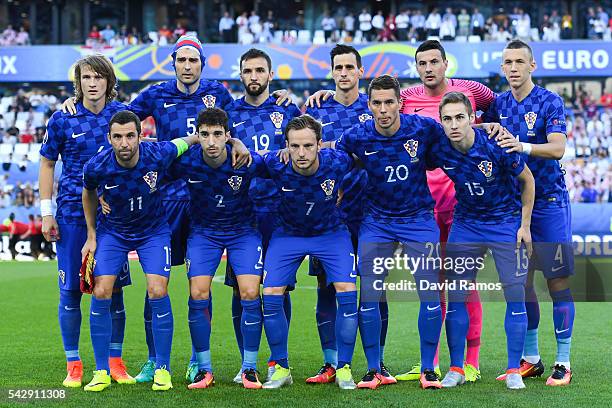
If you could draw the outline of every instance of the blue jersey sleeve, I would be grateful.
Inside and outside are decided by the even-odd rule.
[[[486,111],[481,115],[481,122],[484,123],[495,123],[499,122],[498,115],[497,117],[496,99],[491,103]]]
[[[359,125],[355,125],[341,134],[340,138],[336,142],[336,149],[343,151],[350,154],[356,154],[356,149],[355,136],[354,134],[357,130]]]
[[[500,151],[501,155],[500,160],[504,168],[506,168],[509,173],[516,177],[524,170],[525,164],[523,159],[520,154],[516,152],[511,153],[507,153],[504,151]]]
[[[88,190],[96,190],[99,186],[98,177],[95,170],[95,163],[94,161],[96,156],[92,157],[85,165],[83,169],[83,187]]]
[[[287,112],[289,116],[291,119],[302,115],[302,113],[298,107],[294,104],[293,103],[287,107]]]
[[[561,97],[555,95],[549,100],[551,101],[547,104],[546,115],[546,134],[559,133],[566,134],[566,129],[565,114],[564,103]]]
[[[60,112],[55,112],[48,122],[44,139],[40,149],[40,155],[52,161],[57,161],[61,152],[63,151],[64,145],[64,137],[60,123]]]
[[[270,178],[266,164],[263,157],[258,154],[252,151],[251,154],[253,161],[250,167],[249,166],[249,170],[251,177]]]
[[[151,86],[141,92],[133,101],[128,104],[128,109],[136,114],[142,121],[153,114],[155,97],[151,88]]]
[[[156,142],[160,144],[160,149],[161,159],[167,169],[178,156],[178,147],[171,141],[166,142]]]

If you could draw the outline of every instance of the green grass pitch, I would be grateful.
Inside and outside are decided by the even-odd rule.
[[[574,379],[570,387],[552,388],[544,385],[554,359],[555,344],[550,303],[541,303],[540,349],[547,371],[543,378],[526,380],[527,390],[511,392],[494,379],[506,365],[505,336],[503,326],[504,304],[492,302],[485,303],[481,356],[482,381],[451,390],[421,390],[415,382],[382,387],[377,390],[342,391],[333,385],[306,386],[304,380],[320,367],[322,360],[314,315],[316,279],[306,276],[304,264],[300,270],[298,288],[292,293],[293,311],[289,341],[290,362],[295,382],[293,386],[279,390],[245,390],[231,381],[241,365],[231,323],[230,299],[231,291],[216,278],[213,288],[214,307],[211,346],[216,386],[207,390],[188,391],[184,377],[186,365],[191,352],[187,316],[187,281],[183,267],[173,268],[170,290],[175,321],[172,363],[174,390],[155,394],[148,383],[125,387],[114,384],[102,393],[86,393],[81,390],[67,389],[64,401],[29,401],[37,406],[120,406],[124,407],[249,406],[366,406],[389,407],[393,406],[516,407],[608,407],[612,405],[612,366],[609,361],[612,354],[612,309],[609,303],[578,303],[572,345],[572,365]],[[65,374],[65,363],[57,319],[58,290],[56,263],[32,263],[0,262],[0,296],[2,308],[0,323],[0,406],[25,406],[8,400],[8,389],[59,389]],[[404,372],[418,360],[417,303],[397,302],[390,305],[389,335],[385,352],[386,362],[394,373]],[[144,277],[138,264],[132,263],[133,285],[125,290],[127,321],[124,355],[130,374],[135,375],[146,358],[143,324]],[[84,295],[80,350],[85,369],[84,381],[89,381],[94,368],[88,321],[89,297]],[[361,346],[358,340],[353,366],[354,379],[359,380],[366,367]],[[265,372],[269,352],[264,336],[260,353],[259,370]],[[441,366],[443,370],[448,367],[448,353],[443,339]]]

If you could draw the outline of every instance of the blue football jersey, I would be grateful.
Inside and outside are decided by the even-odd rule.
[[[177,146],[171,142],[164,142],[152,143],[140,143],[139,152],[139,160],[134,168],[125,168],[119,165],[112,149],[107,149],[92,157],[85,165],[83,172],[83,186],[89,190],[100,189],[111,209],[110,214],[98,216],[98,227],[108,232],[116,234],[126,239],[133,239],[145,237],[155,232],[167,222],[164,208],[162,204],[162,196],[158,188],[169,167],[178,154]]]
[[[251,200],[249,198],[249,188],[253,177],[264,177],[268,174],[262,157],[253,152],[253,163],[248,167],[244,166],[239,169],[233,169],[231,162],[231,147],[226,147],[228,156],[227,160],[218,168],[212,168],[203,159],[202,147],[198,144],[193,146],[170,166],[169,174],[172,178],[185,180],[190,193],[190,220],[192,229],[211,229],[231,232],[251,228],[256,224]]]
[[[498,122],[506,128],[522,142],[537,144],[548,143],[547,135],[551,133],[566,133],[564,102],[560,96],[548,90],[536,85],[528,96],[519,103],[509,90],[498,96],[484,115],[484,121],[491,122]],[[535,180],[536,193],[534,208],[556,207],[569,205],[569,199],[561,166],[557,160],[526,156],[525,161],[532,172]]]
[[[426,160],[429,149],[445,136],[442,126],[432,119],[415,115],[400,114],[401,128],[391,137],[381,135],[375,128],[375,120],[370,120],[355,126],[343,133],[336,146],[337,148],[353,154],[359,158],[368,174],[368,182],[366,190],[365,214],[386,222],[410,222],[411,217],[428,212],[433,211],[434,202],[427,184],[426,173]]]
[[[343,225],[336,205],[338,189],[343,178],[353,168],[353,161],[351,157],[343,152],[331,149],[324,149],[319,152],[319,167],[315,174],[310,176],[304,176],[297,173],[293,168],[291,163],[285,164],[280,161],[275,150],[263,157],[270,177],[280,192],[281,198],[279,209],[279,217],[281,221],[281,227],[287,233],[299,236],[313,236],[336,230]]]
[[[265,102],[258,106],[253,106],[245,102],[244,97],[235,100],[227,109],[229,120],[230,130],[232,137],[240,139],[252,151],[266,150],[278,150],[286,147],[284,132],[285,127],[291,119],[301,114],[300,110],[293,104],[287,106],[278,106],[275,98],[271,96]],[[275,211],[278,205],[279,195],[272,182],[264,179],[255,179],[251,184],[251,197],[257,210],[264,211]]]
[[[158,141],[168,141],[178,138],[196,134],[197,115],[203,109],[213,107],[225,109],[233,100],[227,89],[220,82],[201,79],[199,88],[192,95],[186,95],[178,90],[176,79],[151,86],[143,91],[129,104],[129,108],[142,119],[150,116],[154,118],[156,126],[156,134]],[[165,200],[188,200],[189,194],[184,181],[180,180],[173,183],[166,184],[161,188]]]
[[[358,99],[348,107],[331,98],[321,102],[321,107],[312,107],[307,109],[306,113],[312,116],[320,121],[322,125],[323,141],[330,141],[339,139],[343,132],[350,128],[357,123],[362,123],[373,118],[368,107],[368,99],[366,94],[360,93]],[[344,219],[350,222],[361,220],[363,216],[363,205],[364,199],[363,194],[367,185],[367,172],[362,169],[354,168],[345,178],[341,183],[341,187],[343,191],[343,198],[340,207],[341,214]]]
[[[471,222],[494,223],[508,221],[520,217],[521,211],[520,190],[516,177],[523,171],[525,164],[519,153],[507,153],[494,142],[489,140],[485,130],[475,129],[475,138],[473,146],[464,154],[453,147],[448,137],[441,138],[438,144],[432,146],[429,163],[434,167],[441,167],[454,183],[455,187],[457,202],[454,215],[455,219],[469,220]]]
[[[46,134],[40,149],[40,155],[52,161],[56,161],[61,157],[62,167],[57,196],[57,209],[56,218],[59,223],[86,225],[82,205],[83,167],[87,161],[97,153],[111,145],[108,141],[109,121],[116,112],[127,109],[124,104],[113,101],[106,105],[100,113],[95,114],[85,108],[82,103],[76,103],[76,115],[65,114],[58,110],[52,115],[47,124]]]

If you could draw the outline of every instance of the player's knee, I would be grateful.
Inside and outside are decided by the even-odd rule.
[[[103,285],[95,285],[93,291],[93,296],[97,299],[111,299],[112,297],[112,291],[113,293],[112,287],[108,288]]]
[[[550,293],[561,291],[569,288],[569,279],[566,277],[562,277],[560,278],[556,278],[547,280],[547,282],[548,288]]]
[[[190,295],[192,299],[197,300],[204,300],[209,299],[210,295],[210,288],[205,288],[199,287],[195,285],[192,285],[190,289]]]
[[[285,292],[285,287],[264,287],[263,292],[264,295],[283,295]]]
[[[153,285],[149,285],[147,289],[148,295],[150,299],[158,299],[163,297],[167,295],[167,288],[163,285],[159,284],[155,284]]]
[[[340,292],[338,293],[345,292],[356,291],[357,289],[355,284],[350,282],[335,282],[334,285],[336,292]]]
[[[253,300],[259,297],[259,290],[258,286],[254,286],[250,287],[240,288],[240,298],[243,300]]]

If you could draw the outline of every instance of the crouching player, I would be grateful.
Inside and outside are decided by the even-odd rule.
[[[489,141],[485,131],[470,127],[475,118],[470,101],[463,93],[451,92],[444,96],[439,106],[441,122],[447,137],[442,139],[431,150],[431,164],[441,168],[454,182],[458,202],[447,245],[447,256],[451,259],[463,258],[475,260],[483,255],[488,248],[492,251],[507,305],[504,326],[506,331],[508,360],[506,382],[508,389],[518,389],[525,387],[519,372],[520,360],[527,328],[527,319],[524,301],[524,290],[527,276],[528,258],[531,248],[530,224],[535,192],[535,183],[531,172],[518,153],[507,153],[495,143]],[[449,302],[446,319],[446,330],[451,362],[449,371],[442,381],[442,387],[454,387],[465,382],[463,363],[465,340],[469,324],[469,319],[465,302],[469,292],[468,283],[475,280],[476,268],[466,267],[466,271],[454,270],[447,271],[448,280],[457,286],[449,286]],[[520,185],[520,204],[518,198],[519,194],[517,180]]]
[[[87,226],[87,240],[82,250],[83,259],[87,255],[95,257],[94,275],[95,279],[90,314],[90,327],[96,367],[92,381],[85,387],[85,391],[101,391],[110,385],[109,366],[109,353],[112,320],[110,310],[112,290],[117,272],[126,261],[129,250],[136,250],[147,279],[147,291],[151,302],[153,321],[153,336],[156,348],[156,367],[152,390],[167,390],[172,388],[170,372],[170,355],[173,332],[173,317],[167,287],[171,263],[170,232],[161,202],[158,181],[164,177],[170,164],[196,141],[195,137],[176,139],[171,142],[147,143],[140,145],[141,125],[137,116],[129,111],[119,111],[109,121],[109,139],[112,149],[106,149],[92,157],[84,166],[82,199]],[[103,192],[105,200],[111,208],[111,212],[100,217],[96,227],[96,212],[98,204],[98,188]]]
[[[240,326],[244,349],[241,373],[242,384],[247,388],[262,388],[256,370],[257,357],[262,331],[262,317],[259,287],[263,268],[261,236],[255,227],[255,216],[248,195],[251,180],[255,177],[265,176],[267,172],[261,156],[254,154],[252,166],[233,169],[230,148],[227,144],[229,140],[228,117],[222,109],[209,108],[200,112],[197,119],[197,132],[199,144],[191,147],[183,156],[172,164],[169,173],[172,178],[185,180],[190,193],[190,232],[188,239],[186,262],[190,291],[188,321],[198,365],[198,372],[188,389],[207,388],[214,384],[210,351],[211,321],[209,311],[210,287],[224,250],[228,252],[228,260],[237,279],[242,307]]]
[[[335,330],[338,348],[338,369],[335,376],[341,389],[355,389],[350,366],[354,350],[358,324],[355,258],[350,233],[339,217],[336,202],[340,183],[353,166],[352,158],[346,153],[329,149],[321,150],[322,125],[310,116],[304,115],[291,120],[285,129],[286,141],[291,161],[287,165],[280,162],[275,153],[269,153],[264,159],[270,176],[281,193],[280,214],[281,224],[272,235],[265,259],[263,286],[264,325],[271,352],[271,359],[276,362],[275,370],[269,381],[263,384],[263,388],[276,388],[293,383],[288,363],[288,327],[283,306],[285,286],[294,284],[297,270],[306,255],[316,256],[325,269],[328,285],[333,284],[336,291],[337,309]]]

